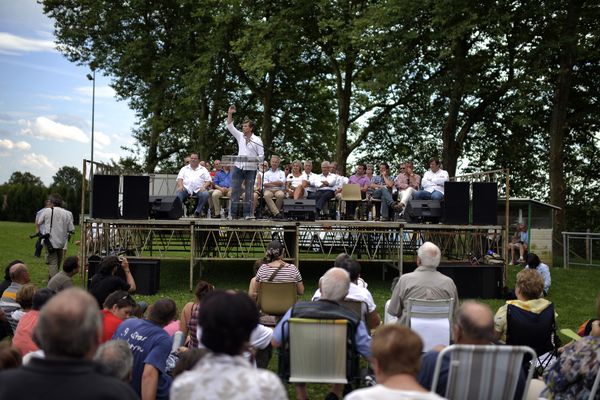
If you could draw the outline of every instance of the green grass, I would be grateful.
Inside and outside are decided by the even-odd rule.
[[[552,282],[549,298],[555,305],[558,316],[557,321],[559,328],[567,328],[576,329],[581,323],[595,314],[595,298],[599,291],[600,267],[574,267],[567,270],[560,268],[551,268]],[[6,264],[14,259],[22,259],[29,267],[32,280],[38,287],[44,287],[47,280],[47,268],[43,260],[33,257],[34,241],[28,238],[34,231],[34,224],[8,222],[0,221],[0,267],[3,271]],[[188,260],[176,261],[161,261],[159,294],[152,296],[135,296],[150,303],[161,297],[169,297],[175,300],[180,308],[193,297],[189,290],[189,264]],[[252,260],[204,263],[203,279],[222,289],[237,289],[246,291],[252,274]],[[389,298],[391,281],[395,274],[393,270],[388,270],[383,281],[382,265],[366,264],[363,268],[363,277],[369,284],[369,288],[381,314],[385,301]],[[330,267],[330,263],[303,263],[301,271],[305,283],[306,291],[302,299],[310,299],[316,288],[319,277]],[[520,267],[508,267],[508,286],[514,287],[515,277]],[[326,388],[314,385],[309,394],[313,398],[324,397]],[[484,300],[494,311],[505,302],[499,299]],[[78,248],[73,244],[69,244],[68,255],[77,254]],[[80,276],[75,281],[81,285]],[[80,233],[78,229],[73,243]],[[271,362],[274,369],[277,363]]]

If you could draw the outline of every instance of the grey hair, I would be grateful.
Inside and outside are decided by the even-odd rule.
[[[324,161],[321,163],[321,167],[327,166],[327,168],[330,164],[329,161]]]
[[[34,332],[35,339],[47,356],[82,359],[88,356],[89,352],[94,350],[98,344],[102,326],[101,314],[96,301],[89,293],[79,288],[70,288],[62,291],[49,300],[40,312],[37,326]]]
[[[438,246],[431,242],[426,242],[418,248],[417,254],[421,262],[422,266],[435,268],[439,265],[441,257],[441,252]]]
[[[98,349],[94,357],[94,360],[101,364],[105,369],[106,373],[119,379],[124,381],[128,379],[133,367],[133,356],[127,341],[123,340],[109,340],[101,345]]]
[[[320,280],[321,297],[328,300],[339,301],[343,300],[348,294],[350,282],[350,277],[349,272],[341,268],[333,267],[326,272]]]

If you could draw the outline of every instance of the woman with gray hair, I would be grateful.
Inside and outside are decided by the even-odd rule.
[[[251,285],[249,295],[256,300],[260,289],[260,282],[267,282],[281,283],[292,282],[296,282],[298,296],[304,294],[304,286],[302,281],[302,277],[298,269],[294,264],[290,264],[283,261],[284,251],[284,246],[277,240],[273,240],[268,244],[266,253],[262,264],[259,268],[256,274],[255,284]]]

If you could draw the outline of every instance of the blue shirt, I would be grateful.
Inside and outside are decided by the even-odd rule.
[[[227,188],[231,187],[231,173],[221,169],[216,174],[213,181],[216,186]]]
[[[172,343],[170,337],[163,328],[147,320],[135,318],[131,318],[124,321],[120,324],[113,336],[113,339],[121,339],[127,341],[132,352],[134,360],[133,363],[132,378],[130,384],[141,398],[141,380],[145,364],[148,364],[156,368],[159,372],[159,376],[157,390],[157,399],[168,399],[172,378],[166,374],[166,361],[170,353]]]
[[[356,348],[359,354],[366,358],[370,358],[371,354],[371,337],[370,337],[363,321],[360,321],[355,334],[355,338]],[[289,324],[285,324],[285,330],[282,328],[285,321],[289,320],[291,316],[292,308],[290,308],[278,323],[273,332],[273,339],[278,343],[282,343],[284,338],[287,338],[289,334],[288,328]]]

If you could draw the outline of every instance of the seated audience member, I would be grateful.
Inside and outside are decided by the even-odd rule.
[[[191,348],[184,351],[181,351],[178,355],[178,359],[175,367],[172,372],[173,378],[176,378],[184,372],[192,370],[201,358],[205,356],[208,352],[208,349],[204,348]]]
[[[420,187],[421,181],[421,177],[417,174],[413,172],[413,164],[410,160],[400,165],[400,172],[394,181],[394,185],[398,191],[398,202],[393,206],[398,211],[402,210],[415,195]]]
[[[204,297],[215,289],[213,285],[201,279],[197,284],[194,290],[194,294],[195,298],[194,302],[188,302],[182,309],[179,321],[179,330],[182,331],[186,338],[185,342],[188,348],[198,348],[197,330],[198,320],[198,315],[201,302]]]
[[[501,306],[498,310],[494,318],[495,330],[500,341],[506,342],[507,322],[507,310],[508,304],[514,305],[524,310],[534,313],[539,314],[553,303],[543,298],[542,299],[544,283],[543,279],[539,273],[530,269],[523,269],[517,274],[515,292],[517,299],[507,301],[505,305]]]
[[[273,155],[271,158],[271,168],[264,172],[264,182],[263,184],[264,188],[263,195],[265,203],[271,214],[275,218],[283,218],[282,212],[283,206],[283,200],[285,197],[285,190],[286,176],[284,172],[279,169],[280,159],[278,156]]]
[[[32,299],[32,309],[21,318],[16,328],[12,343],[20,351],[23,356],[30,352],[34,352],[38,350],[38,346],[34,340],[34,333],[39,320],[40,311],[45,304],[56,294],[51,290],[47,288],[43,288],[36,291]]]
[[[264,259],[264,263],[261,265],[256,274],[255,287],[250,288],[250,295],[253,299],[257,299],[260,288],[260,282],[266,282],[282,283],[289,282],[296,282],[298,296],[304,294],[304,287],[301,274],[296,266],[283,261],[284,249],[283,245],[277,240],[273,240],[268,244],[266,253]]]
[[[20,351],[16,347],[12,345],[7,341],[0,341],[0,371],[9,370],[7,369],[17,368],[22,365],[22,357]]]
[[[13,265],[20,264],[24,264],[24,262],[20,260],[12,260],[5,268],[4,280],[0,283],[0,295],[3,294],[5,290],[9,287],[12,281],[10,275],[10,269]]]
[[[577,332],[579,336],[587,336],[591,335],[600,337],[600,293],[596,299],[596,317],[588,320],[583,323],[579,328]]]
[[[166,374],[166,362],[171,350],[172,340],[163,328],[174,319],[177,313],[176,303],[170,299],[160,299],[150,306],[147,320],[135,318],[128,319],[122,322],[113,336],[113,339],[122,339],[127,341],[132,351],[134,360],[133,364],[132,377],[130,384],[142,400],[153,399],[168,399],[172,378]]]
[[[179,172],[176,181],[176,194],[182,204],[190,197],[198,198],[197,203],[194,213],[194,217],[200,217],[203,209],[209,198],[208,189],[212,182],[209,171],[202,165],[197,153],[190,153],[190,163],[182,167]]]
[[[334,267],[328,270],[319,281],[321,296],[318,301],[310,302],[300,301],[290,308],[279,322],[274,331],[272,343],[274,347],[279,347],[289,334],[286,322],[292,317],[322,319],[345,319],[349,321],[354,335],[357,352],[367,358],[371,356],[370,346],[371,340],[365,324],[356,314],[339,304],[348,294],[350,283],[350,276],[346,270]],[[295,385],[297,399],[303,400],[307,398],[306,384],[299,383]],[[341,397],[343,386],[335,384],[328,396],[329,400]]]
[[[73,285],[72,277],[78,273],[80,269],[79,261],[79,257],[75,256],[71,256],[64,259],[62,270],[53,276],[49,281],[47,287],[52,290],[58,292],[66,288],[74,286]]]
[[[527,262],[525,268],[530,268],[536,270],[542,277],[544,281],[544,285],[543,294],[545,297],[549,292],[551,284],[551,276],[549,266],[541,262],[540,258],[534,253],[529,253],[527,257]]]
[[[371,181],[366,174],[366,166],[363,162],[356,165],[356,172],[349,177],[348,184],[355,184],[359,185],[360,189],[361,197],[363,200],[366,199],[366,194],[370,187]],[[357,202],[353,201],[347,201],[346,204],[346,216],[350,218],[350,219],[354,219]]]
[[[92,360],[98,346],[101,330],[101,321],[97,303],[91,295],[78,288],[69,288],[54,296],[44,307],[40,313],[35,335],[45,353],[45,358],[32,358],[28,365],[0,373],[0,399],[63,399],[80,400],[137,399],[136,395],[128,385],[98,371],[97,366]]]
[[[360,276],[361,268],[360,264],[355,260],[351,258],[347,258],[344,262],[339,263],[339,267],[349,272],[351,282],[349,287],[349,291],[344,300],[352,300],[361,302],[366,309],[362,311],[366,318],[365,323],[369,329],[374,329],[380,325],[381,320],[376,308],[372,295],[366,288],[358,285],[358,280]],[[318,301],[321,295],[320,289],[317,289],[311,301]]]
[[[327,204],[329,200],[335,197],[335,188],[338,178],[338,177],[335,173],[331,173],[331,167],[329,161],[323,161],[321,164],[322,173],[318,175],[316,174],[311,174],[310,186],[314,191],[314,195],[316,211],[316,219],[321,219],[321,212]]]
[[[128,383],[131,378],[133,363],[133,356],[130,348],[127,342],[123,340],[111,340],[100,345],[94,357],[94,361],[98,362],[103,368],[105,373],[122,381]]]
[[[257,326],[259,317],[256,305],[246,294],[215,291],[206,296],[200,309],[199,325],[202,330],[201,342],[210,352],[202,357],[193,369],[178,375],[171,389],[171,400],[195,399],[201,397],[219,399],[283,399],[287,398],[284,388],[279,378],[271,371],[253,368],[241,355],[250,339],[251,334]]]
[[[600,366],[600,337],[596,336],[586,336],[566,346],[556,362],[549,367],[546,371],[543,378],[547,386],[546,390],[542,392],[542,395],[550,399],[588,399]],[[599,398],[597,393],[595,398]]]
[[[10,277],[11,283],[4,291],[0,300],[3,302],[14,303],[16,306],[16,295],[21,286],[30,282],[30,277],[29,273],[28,268],[24,263],[18,263],[12,265],[9,270]]]
[[[292,164],[291,171],[286,177],[286,194],[288,198],[293,199],[301,199],[306,198],[307,194],[303,184],[304,180],[302,170],[302,163],[298,160],[294,160]]]
[[[210,192],[211,200],[211,205],[212,213],[213,218],[220,218],[222,209],[221,204],[221,198],[230,195],[231,191],[231,174],[229,166],[224,166],[223,169],[217,171],[214,180],[214,189]]]
[[[472,301],[466,301],[459,308],[454,318],[453,331],[454,344],[483,345],[492,345],[495,338],[494,331],[494,321],[492,312],[488,305]],[[419,371],[417,379],[420,384],[427,389],[431,389],[435,366],[440,349],[429,351],[423,355],[421,368]],[[436,393],[442,396],[445,395],[450,363],[450,355],[447,355],[442,362],[437,388],[434,388]],[[521,399],[523,393],[526,377],[522,371],[514,398]]]
[[[373,177],[370,182],[370,189],[372,192],[372,198],[381,200],[380,209],[380,221],[386,221],[390,220],[390,208],[394,206],[394,201],[392,197],[392,189],[394,185],[394,176],[390,174],[389,164],[384,162],[379,165],[379,175]]]
[[[120,324],[131,316],[133,308],[135,307],[136,303],[127,291],[118,290],[110,294],[105,300],[103,309],[101,310],[103,322],[103,332],[101,340],[102,344],[112,339],[113,335]]]
[[[351,258],[353,257],[346,253],[341,253],[337,255],[333,266],[338,268],[342,268],[343,263],[345,263],[347,259],[353,259]],[[361,287],[366,288],[368,287],[368,284],[360,275],[357,281],[357,285]]]
[[[98,272],[92,277],[90,285],[90,292],[97,300],[99,307],[102,308],[103,304],[109,294],[119,290],[127,291],[131,293],[135,293],[136,287],[134,279],[131,273],[127,259],[123,257],[107,256],[100,262]]]
[[[441,251],[436,245],[430,242],[426,242],[417,250],[417,269],[413,272],[402,275],[394,289],[392,294],[387,312],[391,315],[397,316],[401,324],[407,324],[406,317],[406,310],[409,298],[432,300],[454,299],[454,312],[456,312],[459,303],[457,289],[452,279],[438,272],[437,268],[440,262],[441,256]]]
[[[421,181],[422,190],[420,190],[414,194],[413,198],[417,200],[443,200],[444,196],[444,183],[450,179],[446,170],[441,169],[440,161],[436,158],[431,158],[429,163],[430,169],[426,171]]]
[[[524,257],[528,247],[528,232],[527,227],[524,223],[520,223],[517,225],[517,229],[512,239],[512,242],[508,244],[511,254],[511,265],[515,265],[519,263],[525,263]],[[515,251],[518,251],[519,255],[518,261],[515,258]]]
[[[167,333],[172,338],[179,329],[180,321],[176,319],[175,319],[171,321],[163,328]]]
[[[33,297],[37,289],[34,284],[29,283],[22,286],[17,293],[17,297],[16,300],[20,307],[20,308],[16,310],[11,313],[11,318],[15,323],[13,328],[16,329],[16,325],[21,318],[28,312],[31,310],[33,302]]]
[[[417,381],[416,376],[419,370],[421,354],[423,345],[419,336],[408,328],[398,325],[390,325],[379,328],[375,333],[372,342],[372,365],[375,372],[375,377],[378,384],[372,387],[356,390],[347,395],[344,399],[351,400],[391,400],[400,399],[433,400],[443,398],[434,393],[430,392]]]

